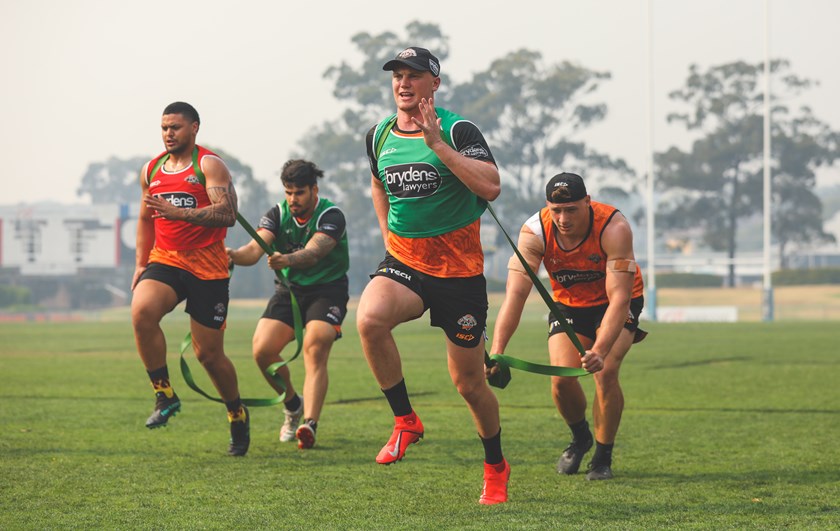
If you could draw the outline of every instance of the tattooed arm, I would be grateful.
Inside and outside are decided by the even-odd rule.
[[[220,158],[213,156],[204,156],[201,161],[201,166],[206,178],[206,190],[211,204],[205,207],[192,209],[175,207],[164,199],[148,195],[144,199],[146,206],[157,212],[151,217],[185,221],[198,225],[210,227],[231,227],[236,223],[237,205],[238,201],[229,170]]]
[[[338,243],[335,239],[323,233],[318,232],[309,240],[304,248],[288,254],[275,253],[268,257],[268,264],[271,269],[277,270],[289,267],[296,269],[305,269],[314,265],[328,254]]]

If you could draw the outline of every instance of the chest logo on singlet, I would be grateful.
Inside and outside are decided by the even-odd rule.
[[[560,270],[550,273],[553,279],[565,288],[569,288],[577,284],[595,282],[599,281],[605,278],[605,273],[601,271]]]
[[[184,180],[188,183],[195,185],[200,184],[200,180],[196,176],[192,175],[188,175]]]
[[[390,166],[385,169],[385,184],[390,195],[400,199],[426,197],[434,194],[441,187],[441,176],[433,165],[426,163],[410,163]]]
[[[170,192],[168,193],[156,194],[155,197],[159,197],[164,199],[174,206],[180,208],[197,208],[197,199],[191,194],[183,192]]]

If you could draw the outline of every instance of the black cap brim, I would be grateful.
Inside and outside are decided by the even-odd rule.
[[[431,72],[429,66],[420,62],[413,62],[409,60],[401,59],[394,59],[387,62],[382,68],[385,71],[393,71],[398,69],[402,67],[407,67],[419,71],[427,71]]]

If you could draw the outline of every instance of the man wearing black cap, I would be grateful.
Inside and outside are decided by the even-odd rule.
[[[484,379],[483,358],[488,303],[479,230],[481,213],[500,194],[500,179],[495,161],[481,132],[474,124],[452,112],[434,106],[434,93],[440,85],[440,62],[428,49],[410,46],[382,67],[391,73],[396,112],[372,128],[365,139],[372,176],[371,195],[387,252],[363,293],[357,310],[357,326],[368,363],[394,414],[395,426],[390,438],[375,459],[378,463],[387,465],[403,459],[407,447],[423,438],[424,427],[411,405],[401,367],[401,359],[392,332],[398,324],[418,318],[429,308],[431,325],[445,330],[449,374],[471,412],[485,450],[484,487],[479,501],[482,505],[507,502],[507,484],[511,469],[502,454],[498,402]]]
[[[551,178],[546,187],[546,206],[526,221],[519,234],[518,248],[532,270],[536,272],[542,262],[548,274],[553,292],[553,299],[568,314],[569,322],[586,350],[583,359],[557,321],[549,317],[548,349],[551,363],[557,366],[581,366],[593,374],[596,390],[593,406],[596,449],[585,476],[589,480],[612,479],[612,451],[624,404],[618,376],[621,363],[633,343],[641,341],[647,333],[638,328],[638,319],[643,306],[643,283],[640,269],[635,262],[631,228],[625,217],[614,207],[591,200],[581,176],[570,173],[561,173]],[[572,441],[562,454],[556,465],[560,474],[576,474],[584,456],[592,447],[593,438],[585,417],[586,397],[576,377],[552,377],[552,395],[556,406],[572,432]],[[505,298],[495,324],[491,352],[502,355],[518,324],[533,283],[516,255],[510,259]]]

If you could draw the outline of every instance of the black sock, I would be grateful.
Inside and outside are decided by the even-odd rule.
[[[592,461],[593,466],[597,466],[602,465],[611,466],[612,450],[615,443],[605,444],[596,441],[596,446]]]
[[[234,400],[229,402],[225,402],[226,407],[229,413],[237,414],[242,406],[242,402],[240,397],[238,397]]]
[[[590,432],[588,423],[585,418],[579,422],[574,424],[570,424],[569,427],[571,429],[574,441],[579,442],[583,442],[591,439],[592,437]]]
[[[174,390],[172,390],[169,378],[168,369],[166,365],[153,371],[147,371],[156,396],[163,397],[168,399],[174,397]]]
[[[157,380],[166,380],[168,383],[169,377],[167,364],[162,367],[151,371],[146,371],[151,381],[153,382]]]
[[[312,428],[313,432],[317,431],[318,422],[314,420],[310,419],[304,419],[302,423],[307,424]]]
[[[503,456],[501,446],[501,427],[498,433],[494,436],[486,439],[479,436],[484,447],[485,453],[485,462],[490,465],[500,464],[503,460]]]
[[[404,416],[410,414],[412,411],[404,379],[402,379],[399,383],[388,389],[384,389],[382,390],[386,397],[393,412],[394,416]]]
[[[295,394],[292,398],[284,402],[285,408],[289,411],[297,411],[300,407],[302,401],[299,395]]]

